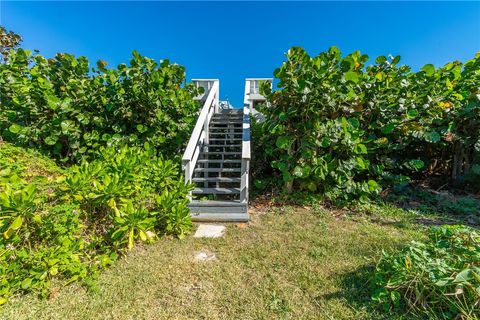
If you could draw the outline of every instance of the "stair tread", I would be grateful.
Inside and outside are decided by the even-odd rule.
[[[194,194],[237,194],[241,192],[241,189],[239,188],[196,188],[191,192]]]
[[[241,147],[241,144],[237,144],[227,145],[223,144],[225,145],[219,145],[205,144],[202,146],[207,147]]]
[[[198,178],[192,178],[192,181],[195,182],[237,182],[241,182],[241,178],[239,177],[210,177],[202,178],[204,177],[200,177]]]
[[[246,203],[239,200],[193,200],[186,206],[191,207],[218,207],[237,206],[246,206]]]
[[[203,152],[199,155],[205,155],[209,154],[214,155],[221,155],[219,154],[228,155],[240,155],[243,153],[240,151],[210,151],[206,152]]]
[[[211,123],[218,124],[242,124],[242,121],[233,121],[237,119],[213,119],[209,122]]]
[[[213,118],[216,119],[226,119],[224,118],[232,119],[230,118],[239,119],[243,119],[243,115],[213,115]]]
[[[192,221],[197,222],[247,222],[249,221],[249,217],[248,213],[228,213],[224,214],[214,213],[200,213],[196,214],[191,214],[192,220]]]
[[[231,172],[241,172],[241,168],[196,168],[195,167],[194,172],[224,172],[222,173]]]
[[[241,160],[239,159],[224,159],[226,160],[218,159],[199,159],[198,158],[197,163],[224,163],[228,164],[233,163],[241,163]]]
[[[234,129],[238,130],[242,130],[242,123],[212,123],[214,124],[210,124],[210,129],[228,129],[230,130]],[[223,126],[220,126],[221,125]]]
[[[223,124],[226,126],[220,127],[222,126],[217,126],[221,124],[216,124],[218,125],[210,125],[209,131],[210,130],[235,130],[239,132],[243,132],[243,129],[241,124],[238,125],[238,127],[235,123],[234,125],[228,124]]]

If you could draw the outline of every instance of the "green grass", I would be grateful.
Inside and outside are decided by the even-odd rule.
[[[93,289],[88,289],[78,284],[62,287],[55,286],[48,300],[42,300],[32,295],[15,297],[0,309],[0,319],[247,319],[388,319],[393,316],[374,311],[370,302],[369,278],[376,259],[380,256],[381,251],[400,246],[413,239],[422,239],[422,226],[406,222],[409,215],[401,217],[371,213],[352,216],[343,216],[315,206],[310,208],[292,207],[282,207],[263,212],[257,211],[249,225],[245,227],[230,224],[224,238],[216,239],[200,239],[189,237],[183,240],[164,238],[153,245],[135,248],[132,252],[102,273]],[[193,255],[200,250],[208,250],[216,254],[217,260],[205,262],[193,262]]]

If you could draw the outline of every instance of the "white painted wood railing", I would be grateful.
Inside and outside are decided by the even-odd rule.
[[[250,121],[251,103],[244,103],[243,114],[242,137],[242,149],[241,172],[241,184],[240,201],[243,202],[248,203],[249,176],[249,169],[251,156],[250,143]]]
[[[219,92],[219,80],[209,80],[214,83],[209,86],[208,95],[201,110],[195,126],[191,135],[186,149],[182,158],[182,166],[185,176],[185,183],[190,183],[192,180],[193,174],[201,149],[204,144],[208,144],[209,134],[209,126],[211,118],[218,108]]]

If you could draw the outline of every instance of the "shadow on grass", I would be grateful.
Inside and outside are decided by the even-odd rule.
[[[416,212],[421,216],[411,219],[411,223],[416,223],[428,226],[435,226],[447,224],[464,224],[476,228],[480,228],[480,197],[473,195],[457,195],[447,191],[438,191],[419,186],[410,186],[410,185],[398,190],[393,190],[384,197],[384,201],[405,210],[412,210]]]
[[[323,295],[320,297],[328,301],[332,299],[346,301],[349,306],[354,310],[358,312],[365,311],[370,315],[372,319],[417,319],[412,316],[395,312],[386,312],[380,308],[376,304],[371,298],[374,290],[373,277],[375,269],[375,265],[364,265],[350,272],[338,275],[339,283],[342,290],[332,293]]]
[[[371,281],[373,273],[376,268],[372,265],[365,265],[355,270],[338,276],[342,290],[332,293],[322,295],[322,298],[327,300],[334,299],[345,300],[353,308],[357,310],[366,308],[373,311],[374,306],[370,297],[371,295]]]

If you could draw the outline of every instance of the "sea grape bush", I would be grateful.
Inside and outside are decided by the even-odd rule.
[[[446,64],[442,69],[427,64],[418,72],[413,72],[408,66],[399,65],[400,57],[378,57],[373,64],[367,65],[369,57],[357,51],[344,57],[335,46],[312,58],[302,48],[292,47],[286,55],[286,61],[274,72],[280,90],[272,91],[269,84],[264,84],[261,89],[268,102],[258,109],[265,115],[265,121],[254,131],[258,150],[265,150],[259,157],[263,163],[270,163],[289,192],[296,190],[309,190],[322,193],[330,200],[348,201],[357,198],[365,198],[380,191],[382,186],[407,181],[410,177],[421,174],[441,174],[456,179],[464,177],[477,167],[480,159],[480,52],[471,60],[462,63],[457,61]]]
[[[193,99],[199,90],[191,84],[185,84],[185,67],[164,60],[159,63],[134,51],[129,65],[121,64],[115,69],[107,69],[105,61],[99,60],[96,68],[91,68],[87,58],[74,56],[66,53],[60,53],[49,59],[21,48],[9,51],[7,60],[0,65],[0,135],[3,139],[24,146],[34,147],[53,157],[63,161],[77,163],[82,157],[92,158],[101,146],[121,145],[136,146],[149,145],[163,155],[171,156],[176,154],[187,140],[191,127],[194,123],[198,105]]]
[[[34,291],[46,296],[52,279],[56,278],[66,283],[81,280],[87,283],[97,274],[98,270],[112,263],[119,253],[132,249],[137,242],[151,243],[161,235],[169,234],[181,237],[188,233],[192,225],[187,207],[187,194],[192,186],[185,185],[176,163],[156,155],[156,149],[141,147],[100,147],[94,161],[82,160],[80,164],[64,169],[56,169],[46,177],[40,177],[49,171],[42,166],[38,170],[38,176],[34,178],[27,174],[35,169],[31,164],[27,166],[9,160],[11,154],[21,158],[22,153],[11,152],[18,149],[0,142],[0,304],[5,303],[10,296],[17,293]]]
[[[480,312],[480,236],[476,230],[463,226],[444,226],[433,228],[429,232],[429,239],[425,242],[413,242],[400,251],[391,253],[384,252],[376,267],[374,278],[374,283],[376,290],[372,298],[385,310],[406,308],[415,313],[435,319],[476,319]]]

